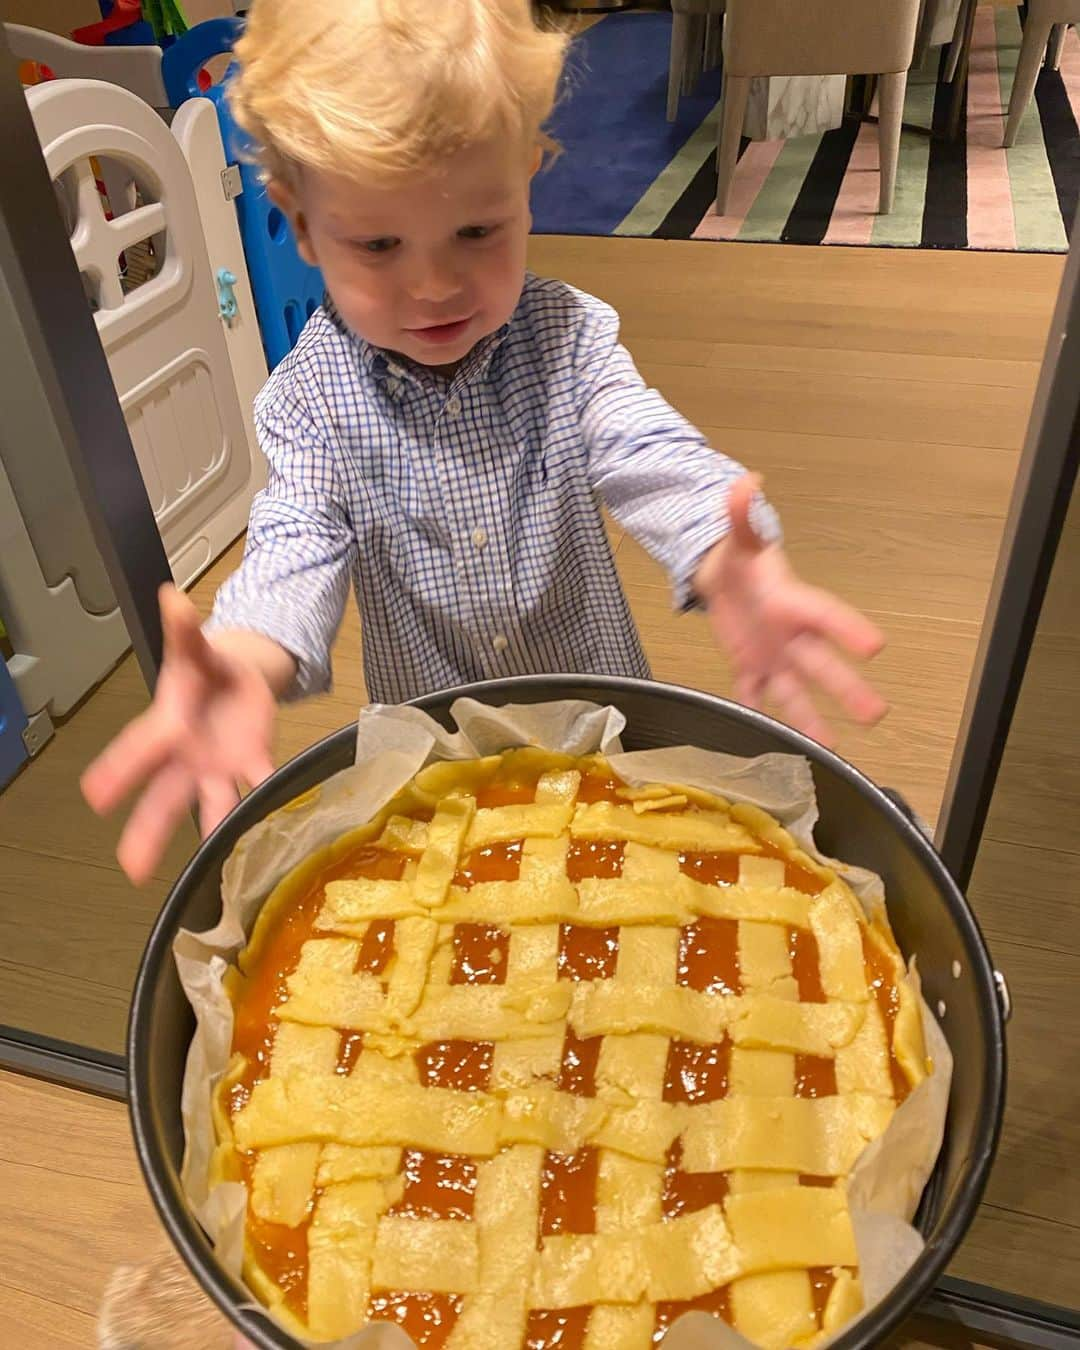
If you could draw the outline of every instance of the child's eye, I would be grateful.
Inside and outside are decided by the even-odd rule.
[[[375,239],[360,241],[356,245],[363,252],[374,254],[380,254],[388,252],[395,248],[400,242],[396,237],[383,237]]]
[[[468,240],[481,240],[490,237],[496,230],[498,226],[488,226],[476,225],[461,228],[458,232],[459,237]]]

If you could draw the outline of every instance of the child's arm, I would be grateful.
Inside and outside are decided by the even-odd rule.
[[[278,399],[272,409],[260,404],[256,421],[270,467],[268,487],[253,504],[244,561],[219,593],[212,618],[204,629],[192,603],[170,585],[161,591],[165,657],[150,708],[125,728],[85,772],[81,786],[92,809],[108,813],[135,789],[143,788],[121,835],[116,856],[136,884],[148,879],[187,809],[198,801],[203,835],[214,829],[238,800],[238,783],[256,784],[273,771],[272,738],[277,700],[325,689],[330,681],[329,651],[346,602],[355,538],[334,481],[332,457],[310,422],[295,405]]]
[[[205,631],[212,638],[240,632],[270,640],[293,658],[292,676],[276,694],[288,700],[326,691],[331,685],[330,651],[343,617],[357,543],[335,470],[331,441],[333,433],[291,395],[272,396],[273,381],[256,403],[256,429],[268,463],[268,483],[252,504],[242,565],[221,586]]]
[[[717,639],[731,659],[737,698],[752,707],[771,701],[792,725],[821,741],[829,740],[829,729],[810,696],[812,690],[826,692],[860,722],[873,722],[885,713],[885,702],[839,653],[869,658],[883,646],[883,637],[870,621],[827,592],[799,581],[782,550],[779,521],[742,465],[711,449],[704,436],[643,381],[628,353],[618,344],[618,318],[607,306],[599,306],[589,314],[580,338],[578,367],[581,422],[592,484],[618,522],[666,567],[673,580],[677,608],[706,607]]]

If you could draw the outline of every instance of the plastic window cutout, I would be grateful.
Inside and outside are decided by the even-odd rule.
[[[282,244],[287,237],[287,227],[284,214],[278,207],[274,206],[269,211],[266,218],[266,227],[271,240],[276,244]]]
[[[147,185],[138,180],[128,167],[119,162],[104,158],[99,161],[101,168],[101,181],[105,189],[104,202],[114,219],[119,219],[156,202]],[[125,248],[118,256],[118,272],[125,297],[161,273],[167,247],[166,231],[161,231],[144,238]]]
[[[126,296],[155,278],[162,269],[166,247],[166,239],[163,233],[149,237],[124,250],[118,257],[118,268],[122,290]]]
[[[304,324],[303,312],[298,301],[290,300],[284,307],[284,316],[286,328],[291,344],[295,345],[299,337]]]
[[[230,65],[235,57],[231,50],[208,58],[198,73],[197,80],[200,88],[205,92],[212,87],[223,84]]]
[[[79,259],[82,283],[91,312],[120,307],[128,296],[161,273],[167,251],[167,230],[161,227],[165,216],[153,189],[124,161],[107,156],[90,156],[73,164],[54,181],[58,207]],[[103,230],[139,213],[145,213],[146,232],[141,238],[136,230],[129,230],[116,257],[115,268],[103,273]],[[85,246],[87,256],[79,256]]]

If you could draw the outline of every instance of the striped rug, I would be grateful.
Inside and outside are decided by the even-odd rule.
[[[675,125],[665,121],[669,14],[610,14],[576,39],[568,87],[552,127],[565,153],[534,182],[534,230],[539,233],[591,234],[793,243],[1064,252],[1080,194],[1080,35],[1068,32],[1060,73],[1043,70],[1013,149],[1002,149],[1004,117],[1021,41],[1022,10],[985,4],[977,12],[967,103],[955,142],[904,129],[893,213],[876,215],[878,188],[876,126],[853,118],[825,135],[744,144],[725,217],[714,212],[719,75],[711,72],[693,97],[683,99]],[[904,122],[914,128],[942,128],[948,115],[951,90],[929,72],[914,71],[909,82]]]

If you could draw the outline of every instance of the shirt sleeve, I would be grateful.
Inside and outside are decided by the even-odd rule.
[[[731,487],[747,470],[739,463],[712,448],[701,433],[643,380],[628,352],[618,342],[618,315],[604,304],[585,323],[579,342],[577,368],[581,425],[588,458],[590,482],[613,516],[670,573],[676,608],[687,609],[699,604],[691,582],[702,556],[729,531],[728,496]],[[751,505],[751,523],[764,542],[778,542],[782,534],[778,515],[759,493]]]
[[[357,544],[353,528],[337,483],[330,438],[320,432],[308,410],[291,393],[274,389],[271,383],[256,402],[255,421],[258,438],[269,465],[268,484],[253,500],[242,564],[220,588],[204,631],[241,630],[256,632],[274,640],[296,657],[298,674],[284,698],[294,699],[328,690],[331,683],[330,649],[342,621]]]

